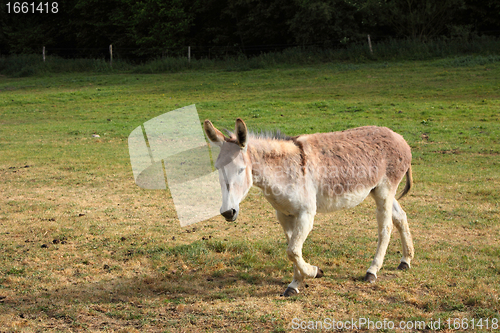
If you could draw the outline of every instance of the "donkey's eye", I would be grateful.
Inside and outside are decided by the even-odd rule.
[[[238,174],[240,174],[247,168],[241,168],[239,169],[238,170]]]

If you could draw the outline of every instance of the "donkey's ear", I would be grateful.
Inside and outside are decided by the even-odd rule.
[[[225,140],[225,138],[223,134],[217,129],[213,126],[213,125],[209,120],[205,120],[204,125],[204,130],[210,141],[219,146],[221,146]]]
[[[238,145],[242,148],[246,147],[248,135],[248,131],[246,125],[242,119],[241,118],[237,118],[236,120],[235,131]]]

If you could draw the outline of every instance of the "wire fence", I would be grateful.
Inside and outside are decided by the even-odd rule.
[[[371,44],[388,43],[392,41],[401,41],[401,39],[396,39],[392,36],[378,35],[365,35],[364,37],[358,36],[352,40],[345,38],[342,40],[327,40],[315,43],[303,44],[276,44],[244,45],[244,44],[220,46],[208,45],[191,45],[171,47],[153,47],[149,48],[145,47],[121,47],[120,45],[111,43],[112,47],[112,53],[109,45],[104,45],[97,47],[87,47],[83,48],[40,45],[34,47],[35,53],[42,53],[45,55],[56,55],[63,58],[70,59],[80,58],[121,59],[134,62],[141,62],[159,58],[176,57],[185,57],[189,59],[223,59],[228,57],[241,56],[251,57],[267,53],[275,53],[282,52],[289,49],[299,49],[305,51],[322,49],[337,50],[349,47],[354,44],[367,46],[373,53]],[[482,32],[485,36],[496,39],[500,37],[500,30]],[[477,36],[455,36],[454,39],[462,39],[481,38]]]
[[[322,48],[335,49],[343,48],[347,44],[340,42],[336,42],[328,41],[323,43],[307,44],[277,44],[255,45],[213,46],[199,45],[165,48],[158,47],[152,48],[139,48],[121,47],[111,43],[112,49],[109,45],[93,48],[80,48],[40,46],[39,49],[40,54],[46,55],[56,55],[63,58],[85,58],[124,59],[134,61],[145,61],[159,58],[174,57],[185,57],[189,59],[219,59],[231,56],[245,56],[249,57],[259,55],[264,53],[281,52],[288,49],[297,49],[306,50]]]

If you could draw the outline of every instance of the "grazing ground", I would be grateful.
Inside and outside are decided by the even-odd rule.
[[[469,57],[421,62],[319,65],[238,72],[216,71],[194,71],[162,75],[115,74],[111,75],[70,74],[18,79],[0,78],[0,332],[84,331],[93,332],[194,332],[291,331],[297,327],[318,329],[332,320],[351,321],[353,331],[368,329],[365,319],[386,324],[384,331],[395,331],[403,320],[412,330],[424,331],[419,322],[440,322],[444,332],[468,329],[483,331],[500,330],[500,61],[479,61]],[[151,118],[195,102],[201,119],[210,118],[216,127],[233,129],[235,117],[243,117],[250,129],[280,129],[288,135],[340,130],[363,125],[387,126],[404,136],[412,148],[414,188],[401,202],[408,215],[416,252],[411,271],[396,271],[401,254],[399,235],[394,231],[378,281],[373,285],[361,281],[376,250],[377,233],[373,199],[369,199],[352,210],[317,216],[315,226],[304,246],[304,258],[325,270],[324,278],[311,280],[298,296],[286,299],[280,296],[292,277],[292,267],[285,254],[286,243],[272,208],[255,188],[241,205],[240,218],[231,224],[219,216],[181,229],[168,191],[145,191],[134,184],[126,140],[132,130]]]

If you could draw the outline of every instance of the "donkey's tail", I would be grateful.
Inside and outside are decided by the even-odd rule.
[[[411,165],[410,165],[406,173],[406,184],[402,192],[400,193],[398,198],[396,199],[399,200],[407,194],[410,190],[412,186],[413,180],[412,176],[412,172]]]

